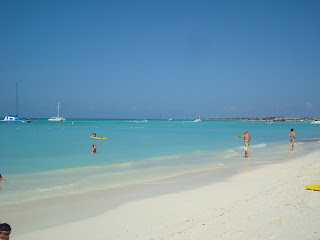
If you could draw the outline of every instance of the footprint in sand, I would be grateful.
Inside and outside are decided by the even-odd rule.
[[[276,219],[272,221],[271,224],[279,226],[283,224],[283,221],[280,219]]]

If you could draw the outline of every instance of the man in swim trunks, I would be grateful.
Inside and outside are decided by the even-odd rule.
[[[251,139],[251,135],[247,132],[249,131],[247,130],[244,131],[245,134],[240,136],[234,136],[237,137],[243,137],[244,139],[244,145],[245,157],[248,157],[249,159],[249,154],[248,150],[250,143]]]

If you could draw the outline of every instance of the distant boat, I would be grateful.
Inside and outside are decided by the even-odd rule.
[[[198,122],[202,121],[200,117],[200,115],[198,119],[197,117],[193,122]]]
[[[59,101],[58,103],[58,116],[56,117],[49,118],[48,121],[65,121],[66,119],[62,117],[59,116]]]
[[[16,83],[16,109],[17,109],[16,111],[17,115],[11,115],[5,116],[5,118],[1,121],[0,122],[5,123],[30,123],[31,121],[30,122],[29,118],[26,120],[20,120],[18,117],[19,110],[18,107],[18,83]]]
[[[148,122],[147,119],[138,119],[134,121],[137,122],[141,122],[139,123],[144,122]]]
[[[0,121],[0,122],[4,123],[6,122],[10,123],[8,122],[13,123],[29,123],[32,121],[28,120],[20,120],[17,116],[7,115],[9,116],[5,116],[4,120]]]
[[[319,120],[315,120],[310,123],[312,124],[320,124],[320,121]]]

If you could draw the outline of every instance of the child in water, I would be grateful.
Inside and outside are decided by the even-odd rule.
[[[9,224],[5,223],[1,223],[3,224],[0,224],[0,239],[3,240],[9,240],[9,236],[11,232],[11,228]]]

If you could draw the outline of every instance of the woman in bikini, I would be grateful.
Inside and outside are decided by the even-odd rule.
[[[289,149],[289,150],[293,150],[294,143],[296,138],[295,134],[294,129],[291,129],[291,131],[289,135],[291,143],[291,145]]]

